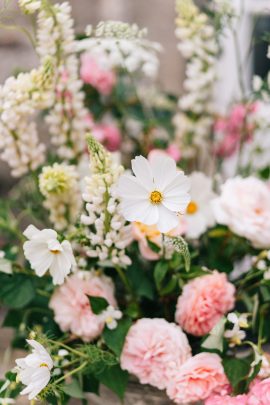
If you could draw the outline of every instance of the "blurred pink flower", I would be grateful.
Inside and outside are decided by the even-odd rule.
[[[179,404],[184,404],[204,400],[214,393],[221,394],[226,394],[228,391],[229,384],[226,376],[224,372],[220,357],[216,354],[210,353],[200,353],[187,360],[177,371],[168,382],[167,393],[169,398]]]
[[[181,153],[179,148],[177,145],[173,144],[170,144],[167,149],[153,149],[149,152],[148,157],[148,158],[150,161],[153,157],[154,156],[158,154],[164,155],[168,155],[172,158],[177,162],[179,161],[181,157]]]
[[[219,395],[212,395],[205,401],[205,405],[245,405],[249,404],[247,402],[248,396],[244,394],[245,395],[239,395],[232,397],[234,396],[226,395],[225,396]]]
[[[175,372],[182,364],[190,358],[191,354],[191,350],[186,336],[182,331],[180,327],[163,319],[150,319],[144,318],[139,320],[132,326],[127,334],[120,361],[122,369],[126,370],[135,375],[142,384],[150,384],[160,389],[164,389],[168,384],[171,374]]]
[[[121,139],[122,141],[121,133],[119,129],[116,124],[112,121],[113,122],[96,123],[93,118],[93,116],[89,113],[85,119],[88,127],[91,131],[92,135],[101,143],[106,147],[106,149],[112,152],[118,151],[121,145]]]
[[[270,378],[268,378],[261,381],[260,380],[256,380],[251,386],[250,391],[248,395],[247,405],[269,405],[270,403]]]
[[[110,94],[116,82],[116,76],[114,72],[110,70],[105,69],[98,64],[98,61],[93,58],[90,54],[84,53],[81,57],[81,67],[80,72],[81,78],[85,83],[89,84],[98,90],[101,94],[106,95]]]
[[[233,308],[235,303],[235,289],[234,285],[227,281],[227,277],[224,273],[220,273],[215,270],[212,274],[196,278],[184,286],[182,294],[178,299],[175,317],[176,321],[186,332],[196,336],[202,336],[210,332],[212,328],[216,325],[222,316]]]
[[[96,338],[101,334],[104,327],[104,321],[92,312],[89,301],[88,296],[93,296],[104,297],[112,306],[116,307],[116,302],[114,296],[114,287],[111,279],[105,276],[99,276],[91,272],[80,272],[68,277],[67,281],[60,287],[56,289],[50,301],[49,307],[54,311],[54,318],[56,322],[60,327],[63,332],[69,331],[76,336],[81,337],[84,342],[89,342]]]

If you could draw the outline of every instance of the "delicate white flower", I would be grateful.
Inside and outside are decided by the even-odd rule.
[[[252,256],[250,255],[245,255],[241,260],[237,261],[233,264],[233,271],[230,273],[229,278],[232,281],[239,279],[240,277],[249,271],[252,267],[253,262],[252,260]]]
[[[40,9],[41,5],[41,0],[19,0],[19,5],[26,14],[31,14],[35,12]]]
[[[21,395],[28,395],[29,400],[33,400],[47,385],[50,379],[51,375],[51,371],[53,367],[53,361],[51,357],[45,348],[41,344],[34,340],[27,340],[27,342],[32,348],[32,353],[28,355],[24,358],[21,358],[16,360],[18,376],[20,380],[26,387],[22,392],[21,390]]]
[[[261,270],[265,270],[267,269],[267,265],[265,260],[259,260],[256,266],[257,268],[257,269]]]
[[[72,250],[70,243],[66,240],[60,243],[57,239],[57,233],[51,229],[38,230],[35,226],[31,225],[24,231],[24,235],[30,240],[25,242],[23,246],[25,257],[30,263],[32,268],[40,278],[49,270],[51,275],[53,278],[53,284],[62,284],[66,276],[70,273],[72,266],[76,265]]]
[[[122,313],[120,310],[114,308],[113,306],[109,305],[99,316],[110,330],[112,330],[116,328],[117,326],[117,320],[121,319],[123,314]]]
[[[233,313],[229,313],[227,316],[228,321],[234,324],[234,325],[238,325],[241,328],[247,328],[249,327],[248,320],[248,315],[250,314],[245,313],[238,315],[236,313],[232,312]]]
[[[2,272],[8,274],[12,274],[12,266],[10,261],[6,259],[5,258],[5,253],[4,251],[0,251],[0,272]]]
[[[229,346],[232,347],[237,346],[235,345],[240,345],[243,339],[244,340],[246,336],[246,335],[245,331],[241,330],[241,328],[248,328],[249,326],[247,319],[248,318],[248,314],[240,314],[239,316],[235,313],[229,313],[227,317],[228,321],[232,323],[234,325],[233,329],[225,331],[224,336],[225,338],[229,339]]]
[[[187,227],[186,234],[187,237],[192,239],[197,238],[207,230],[207,228],[213,226],[215,222],[210,201],[216,196],[212,190],[212,180],[204,174],[200,172],[194,172],[189,177],[191,184],[191,200],[187,208],[185,218],[186,223]]]
[[[142,156],[138,156],[132,160],[132,169],[135,176],[125,174],[120,177],[116,190],[116,194],[120,197],[121,203],[120,208],[123,215],[127,220],[132,222],[136,221],[148,225],[156,225],[159,231],[165,233],[177,227],[179,221],[177,213],[184,213],[190,200],[190,197],[188,192],[190,187],[188,179],[183,172],[177,170],[176,163],[172,158],[166,156],[156,155],[149,161]]]

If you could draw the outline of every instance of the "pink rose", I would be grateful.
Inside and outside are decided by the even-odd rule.
[[[221,359],[217,354],[209,353],[201,353],[194,356],[185,362],[173,376],[169,381],[167,389],[167,393],[170,399],[171,399],[177,403],[182,404],[204,400],[214,393],[222,394],[226,394],[228,389],[228,381],[222,366]]]
[[[187,332],[196,336],[202,336],[210,332],[212,328],[216,325],[222,316],[233,308],[235,303],[235,287],[231,283],[227,281],[227,277],[224,273],[220,273],[215,270],[212,274],[196,278],[184,286],[182,294],[178,299],[175,317],[177,323]]]
[[[245,395],[238,395],[233,397],[229,395],[223,395],[225,396],[219,395],[212,395],[205,401],[205,405],[247,405],[248,396],[244,394]]]
[[[247,405],[269,405],[270,403],[270,378],[269,378],[262,380],[263,381],[258,380],[251,386],[250,391],[248,395],[248,398]]]
[[[237,177],[227,180],[222,187],[222,191],[220,196],[212,201],[212,205],[215,217],[218,223],[226,225],[236,234],[249,240],[255,248],[270,248],[270,189],[268,185],[262,181],[254,177],[245,178]]]
[[[60,287],[56,289],[50,301],[49,307],[54,311],[55,320],[63,332],[69,331],[75,335],[81,337],[85,342],[89,342],[96,338],[101,334],[104,327],[104,321],[93,313],[90,306],[88,296],[95,296],[104,297],[112,306],[116,307],[116,302],[114,296],[114,287],[111,279],[105,276],[98,276],[91,272],[80,272],[68,277],[67,281]]]
[[[94,58],[89,54],[86,53],[81,56],[81,67],[80,72],[81,78],[85,83],[89,84],[98,90],[101,94],[106,95],[110,94],[116,82],[116,77],[114,72],[106,69],[102,68]]]
[[[163,319],[148,319],[144,318],[137,321],[130,329],[127,335],[120,361],[122,369],[126,370],[135,375],[142,384],[150,384],[160,389],[164,389],[168,384],[171,374],[183,364],[191,355],[191,350],[186,336],[182,331],[180,327]]]

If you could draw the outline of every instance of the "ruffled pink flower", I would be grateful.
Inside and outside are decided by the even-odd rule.
[[[93,129],[92,132],[93,136],[106,147],[106,149],[112,152],[119,150],[121,143],[121,134],[119,129],[116,125],[112,123],[107,123],[109,124],[103,123],[105,124],[96,124]]]
[[[110,278],[103,276],[99,276],[89,272],[81,272],[70,276],[64,284],[55,291],[50,301],[49,307],[54,311],[54,318],[56,322],[60,327],[63,332],[69,331],[73,334],[82,338],[85,342],[89,342],[95,339],[101,334],[104,327],[104,321],[93,313],[90,306],[88,296],[93,296],[104,297],[112,306],[116,307],[116,302],[114,296],[114,286]]]
[[[269,405],[270,403],[270,378],[269,378],[262,380],[263,381],[258,380],[251,386],[250,391],[248,395],[248,398],[247,405]]]
[[[227,180],[222,187],[222,191],[220,196],[212,201],[212,205],[215,218],[217,222],[228,226],[232,232],[249,240],[255,248],[270,248],[270,189],[268,184],[254,177],[244,178],[238,177]]]
[[[235,289],[234,285],[227,281],[227,277],[224,273],[220,273],[215,270],[212,274],[196,278],[184,286],[182,294],[178,299],[175,317],[177,323],[187,332],[196,336],[202,336],[210,332],[212,328],[216,325],[222,316],[233,308],[235,303]]]
[[[85,83],[89,84],[98,90],[101,94],[106,95],[110,94],[116,82],[116,76],[114,72],[110,70],[102,68],[98,63],[98,61],[93,58],[90,54],[84,53],[81,58],[81,67],[80,72],[81,78]]]
[[[244,394],[245,395],[239,395],[232,397],[234,396],[227,395],[221,396],[223,395],[212,395],[205,401],[205,405],[246,405],[248,404],[247,399],[248,401],[248,396]]]
[[[169,156],[175,160],[177,162],[179,161],[181,157],[181,153],[179,148],[177,145],[173,144],[170,144],[167,149],[153,149],[149,152],[148,157],[149,161],[154,156],[158,154],[163,155]]]
[[[122,369],[126,370],[135,375],[142,384],[150,384],[160,389],[164,389],[168,385],[171,374],[175,372],[182,364],[190,358],[191,354],[191,350],[186,336],[182,331],[180,327],[163,319],[148,319],[144,318],[139,320],[132,326],[127,334],[120,361]]]
[[[177,403],[182,404],[204,400],[214,393],[221,394],[226,394],[228,391],[229,384],[226,376],[224,372],[220,357],[216,354],[210,353],[200,353],[187,360],[172,377],[169,381],[167,389],[167,393],[170,399],[171,399]]]

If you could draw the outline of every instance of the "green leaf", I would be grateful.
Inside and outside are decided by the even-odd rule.
[[[154,277],[158,291],[161,287],[162,282],[166,275],[169,269],[168,267],[168,263],[163,261],[159,261],[156,265],[154,269]]]
[[[247,378],[249,374],[250,370],[250,366],[249,362],[243,359],[240,359],[231,357],[227,357],[222,360],[225,373],[232,387],[235,394],[241,393],[242,390],[243,392],[243,388],[245,385],[245,381]]]
[[[99,382],[93,374],[87,373],[87,375],[84,375],[83,378],[83,390],[84,392],[88,392],[95,393],[97,396],[99,393]]]
[[[156,253],[159,253],[161,249],[160,246],[156,245],[156,244],[149,240],[147,240],[147,243],[151,250]]]
[[[101,297],[92,296],[88,296],[92,311],[94,312],[94,314],[98,315],[104,311],[108,306],[109,304],[105,298]]]
[[[3,303],[5,305],[11,308],[15,309],[24,307],[31,302],[35,295],[35,291],[34,286],[32,282],[32,279],[26,276],[20,274],[9,276],[1,273],[0,278],[0,283],[1,287],[0,292],[0,299]]]
[[[188,273],[190,269],[191,260],[190,259],[190,254],[187,242],[181,236],[171,237],[166,236],[165,238],[165,242],[168,244],[172,244],[176,252],[180,253],[184,259],[185,269]]]
[[[160,290],[160,295],[162,296],[167,295],[174,291],[178,283],[178,279],[177,275],[173,275],[171,279],[170,280],[167,285]]]
[[[100,373],[95,375],[97,376],[96,377],[101,383],[109,388],[118,395],[121,400],[125,397],[124,396],[128,382],[129,376],[127,372],[122,370],[118,364],[114,366],[106,369]]]
[[[62,391],[66,394],[70,396],[71,398],[84,399],[85,397],[83,392],[77,380],[73,379],[71,383],[70,384],[66,384],[62,387]]]
[[[124,318],[120,320],[119,319],[118,324],[116,329],[112,330],[105,328],[102,335],[108,347],[118,356],[122,355],[121,354],[125,339],[126,336],[130,327],[131,327],[132,322],[130,318]]]
[[[215,350],[217,350],[221,352],[223,351],[223,338],[226,320],[224,316],[221,319],[214,327],[210,332],[209,335],[204,341],[201,346],[206,349]]]

